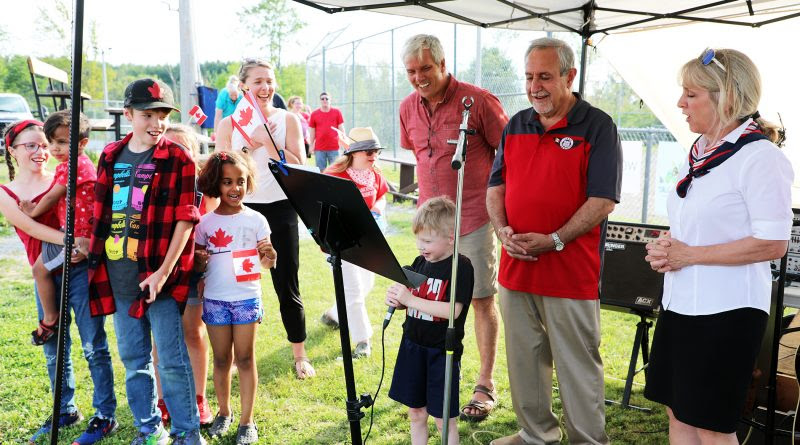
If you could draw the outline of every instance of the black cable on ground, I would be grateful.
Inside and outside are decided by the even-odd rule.
[[[372,403],[370,410],[370,422],[368,430],[362,444],[366,445],[367,439],[368,439],[373,425],[374,415],[374,408],[377,402],[378,397],[382,384],[384,378],[385,370],[385,332],[386,326],[384,326],[381,332],[381,342],[382,362],[381,375],[379,381]]]

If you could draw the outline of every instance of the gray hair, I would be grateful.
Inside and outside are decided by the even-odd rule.
[[[231,75],[226,85],[226,88],[229,93],[234,94],[238,94],[239,78],[235,75]]]
[[[574,67],[574,54],[572,50],[565,41],[554,38],[544,37],[542,38],[536,39],[531,42],[525,54],[525,58],[527,59],[531,52],[538,49],[555,48],[559,57],[560,73],[561,76],[566,75],[568,71]]]
[[[421,60],[424,49],[429,49],[433,60],[438,66],[444,59],[444,51],[440,41],[436,36],[424,34],[418,34],[408,39],[404,45],[402,53],[403,60],[406,60],[409,56],[414,56]]]

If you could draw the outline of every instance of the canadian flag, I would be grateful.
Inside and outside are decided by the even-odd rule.
[[[253,146],[252,142],[249,137],[255,129],[264,124],[266,120],[262,112],[258,106],[255,98],[251,91],[247,91],[239,102],[231,117],[231,122],[234,129],[231,148],[237,150],[248,145]]]
[[[236,280],[237,282],[256,281],[261,279],[259,255],[257,249],[248,249],[246,250],[232,251],[232,256]]]
[[[199,105],[194,105],[189,111],[190,116],[191,115],[192,119],[196,121],[197,125],[201,125],[207,120],[207,116],[200,107]]]

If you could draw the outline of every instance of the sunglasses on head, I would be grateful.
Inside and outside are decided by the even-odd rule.
[[[704,66],[708,66],[712,62],[716,64],[724,72],[726,72],[726,68],[715,56],[715,50],[711,48],[707,48],[701,55],[699,59]]]

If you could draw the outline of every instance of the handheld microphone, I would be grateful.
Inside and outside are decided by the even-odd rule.
[[[390,305],[387,309],[382,328],[385,330],[388,326],[394,313],[396,308]],[[402,267],[405,269],[413,271],[413,267],[407,265]]]

